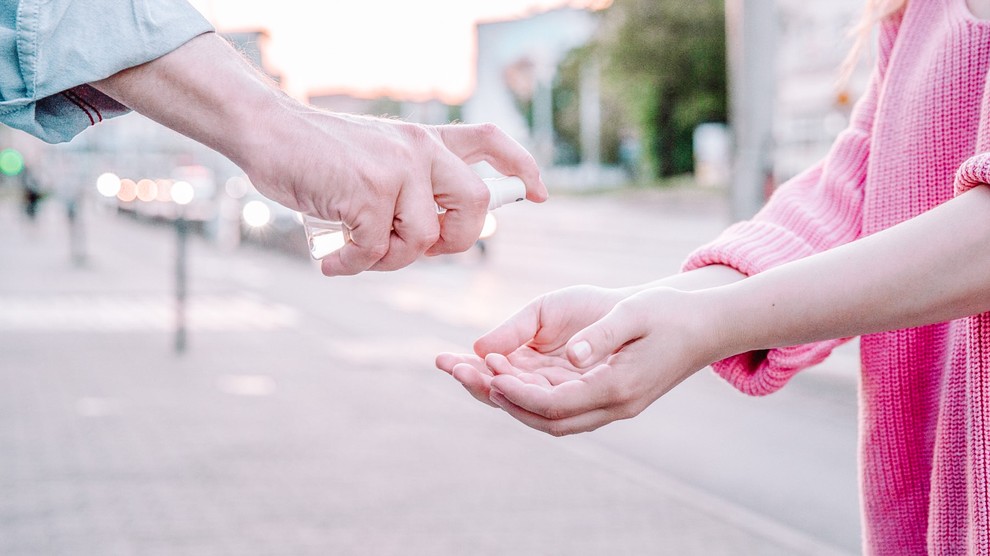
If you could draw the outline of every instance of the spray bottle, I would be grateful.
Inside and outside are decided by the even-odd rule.
[[[343,247],[350,239],[350,231],[344,223],[339,221],[325,220],[303,214],[302,218],[311,256],[317,260],[322,259]],[[524,200],[526,193],[525,184],[517,177],[502,177],[498,178],[487,178],[482,180],[488,188],[490,195],[488,210],[492,211],[506,204]],[[444,208],[437,205],[437,214],[445,212]]]

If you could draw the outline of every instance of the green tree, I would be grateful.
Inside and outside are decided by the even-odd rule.
[[[554,128],[557,133],[557,163],[572,164],[579,161],[582,146],[580,136],[581,128],[579,99],[583,65],[591,62],[591,57],[598,55],[596,45],[592,44],[572,50],[559,65],[553,88],[554,116]],[[625,108],[625,102],[616,89],[603,84],[600,94],[601,110],[601,127],[599,131],[601,144],[601,161],[606,164],[620,164],[620,145],[622,132],[630,127]]]
[[[603,26],[595,45],[604,59],[606,83],[619,88],[630,113],[630,120],[637,122],[643,142],[642,150],[649,173],[658,178],[690,171],[693,167],[692,134],[695,127],[702,122],[726,121],[726,76],[724,2],[720,0],[616,0],[604,13]]]

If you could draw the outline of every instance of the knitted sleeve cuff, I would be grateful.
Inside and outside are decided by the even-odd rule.
[[[963,163],[958,170],[956,175],[954,187],[957,196],[965,192],[978,186],[990,184],[990,152],[976,155],[970,158]]]
[[[813,254],[816,250],[801,238],[786,229],[765,221],[745,221],[732,226],[723,233],[717,241],[701,248],[690,255],[683,267],[685,271],[716,264],[729,266],[747,275],[753,275],[783,263]],[[834,340],[809,344],[741,354],[716,362],[712,366],[716,372],[741,392],[750,395],[767,395],[781,388],[799,371],[823,361],[831,351],[846,340]]]
[[[700,248],[691,254],[683,266],[683,270],[687,271],[710,265],[722,265],[729,266],[746,275],[754,275],[784,263],[811,255],[817,251],[808,242],[788,229],[768,221],[753,221],[738,222],[724,231],[718,239]]]
[[[796,346],[744,353],[713,363],[712,367],[716,373],[744,394],[755,396],[768,395],[780,389],[799,371],[822,362],[837,347],[848,339],[837,339]]]

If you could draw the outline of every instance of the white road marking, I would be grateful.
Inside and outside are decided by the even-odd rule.
[[[99,332],[156,331],[174,329],[176,317],[175,299],[167,295],[93,294],[40,294],[36,295],[0,295],[0,331],[33,332]],[[186,323],[189,330],[208,331],[262,331],[297,327],[300,314],[289,306],[265,301],[254,296],[244,295],[198,295],[186,300]]]

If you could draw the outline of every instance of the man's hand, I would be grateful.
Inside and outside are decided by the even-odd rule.
[[[469,164],[486,161],[503,174],[521,177],[527,184],[527,197],[538,202],[547,198],[533,157],[494,125],[462,125],[426,126],[385,119],[337,114],[311,109],[282,114],[264,126],[272,136],[261,157],[252,157],[243,165],[260,191],[282,204],[319,218],[344,222],[350,231],[350,242],[323,260],[322,269],[327,276],[359,273],[364,270],[395,270],[408,265],[422,254],[435,255],[464,251],[472,246],[480,234],[489,201],[488,190]],[[447,212],[438,217],[435,204],[443,206]]]
[[[485,160],[502,174],[518,176],[526,183],[528,200],[541,202],[548,196],[533,158],[522,147],[492,125],[426,126],[384,119],[336,114],[314,109],[287,97],[218,36],[207,32],[157,60],[128,69],[91,85],[123,104],[222,153],[241,167],[262,194],[292,209],[326,219],[343,221],[351,231],[351,243],[322,262],[322,270],[327,276],[353,274],[366,270],[394,270],[408,265],[421,255],[466,251],[479,236],[488,203],[488,191],[468,165]],[[436,214],[435,202],[448,209],[441,218]]]

